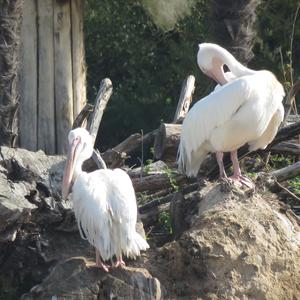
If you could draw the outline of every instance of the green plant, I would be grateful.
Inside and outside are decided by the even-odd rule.
[[[147,159],[146,162],[146,164],[144,168],[145,173],[148,174],[151,172],[151,164],[153,163],[153,159]]]
[[[294,158],[290,156],[285,156],[277,154],[271,156],[269,163],[270,164],[272,168],[277,169],[285,167],[288,165],[292,164],[294,160]]]
[[[300,176],[297,176],[292,179],[287,181],[288,182],[288,186],[292,191],[294,193],[298,196],[300,196]]]
[[[177,192],[179,189],[179,187],[176,180],[176,176],[177,172],[168,167],[164,168],[163,170],[167,176],[169,180],[170,184],[175,191]]]
[[[136,195],[138,200],[138,204],[141,205],[146,203],[150,201],[151,199],[152,201],[152,197],[145,192],[138,192]]]
[[[171,235],[173,232],[171,221],[171,217],[169,212],[165,211],[161,211],[163,212],[160,212],[158,220],[159,222],[163,227],[167,233]]]

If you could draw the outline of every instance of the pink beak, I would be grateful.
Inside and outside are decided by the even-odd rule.
[[[78,155],[77,147],[79,142],[80,141],[75,139],[69,147],[67,158],[66,166],[65,166],[63,178],[62,193],[62,197],[63,199],[67,199],[68,194],[69,194],[72,183],[73,173],[74,173],[74,169]]]

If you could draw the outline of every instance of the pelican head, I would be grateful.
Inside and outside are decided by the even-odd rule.
[[[75,179],[81,171],[81,167],[83,162],[92,156],[93,150],[93,146],[92,139],[87,130],[83,128],[77,128],[70,131],[68,137],[68,150],[66,166],[65,167],[63,179],[62,194],[63,199],[66,199],[69,193],[71,187]]]
[[[223,85],[229,82],[224,74],[223,66],[229,59],[231,55],[230,53],[226,53],[226,50],[219,46],[215,44],[207,43],[199,44],[199,48],[197,56],[197,62],[199,67],[204,74],[215,80],[218,84]]]
[[[218,84],[223,85],[227,83],[229,74],[224,72],[223,66],[226,65],[229,69],[231,73],[230,77],[237,78],[246,75],[252,75],[257,72],[244,66],[239,62],[235,59],[233,55],[225,49],[216,44],[210,43],[199,43],[199,48],[197,56],[197,62],[199,67],[203,73],[215,80]]]

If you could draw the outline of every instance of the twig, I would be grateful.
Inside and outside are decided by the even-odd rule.
[[[143,142],[144,134],[143,136],[143,131],[141,128],[141,170],[140,177],[142,180],[144,168],[144,147]]]
[[[284,101],[285,110],[285,114],[283,122],[284,125],[286,125],[286,123],[287,119],[290,114],[292,106],[293,99],[295,99],[295,97],[300,90],[300,78],[298,78],[296,82],[292,87],[286,97]]]
[[[275,179],[275,183],[278,184],[276,185],[282,189],[294,199],[300,202],[300,198],[288,189],[281,184],[276,180]]]
[[[300,4],[298,4],[294,17],[293,23],[292,25],[292,29],[290,43],[290,72],[291,82],[293,86],[293,69],[292,67],[293,63],[292,59],[293,49],[293,42],[294,38],[295,26],[299,11],[300,5]]]

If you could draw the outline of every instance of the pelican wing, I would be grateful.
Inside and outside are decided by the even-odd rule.
[[[248,100],[250,95],[250,86],[245,78],[240,78],[224,86],[219,88],[207,96],[196,103],[189,112],[183,122],[179,148],[178,165],[180,170],[190,176],[196,176],[201,163],[208,152],[212,151],[210,143],[210,139],[213,131],[217,128],[221,127],[235,115]]]
[[[284,117],[284,108],[282,103],[274,114],[267,128],[261,136],[256,140],[249,142],[249,150],[252,151],[259,149],[265,149],[269,143],[273,140]]]

